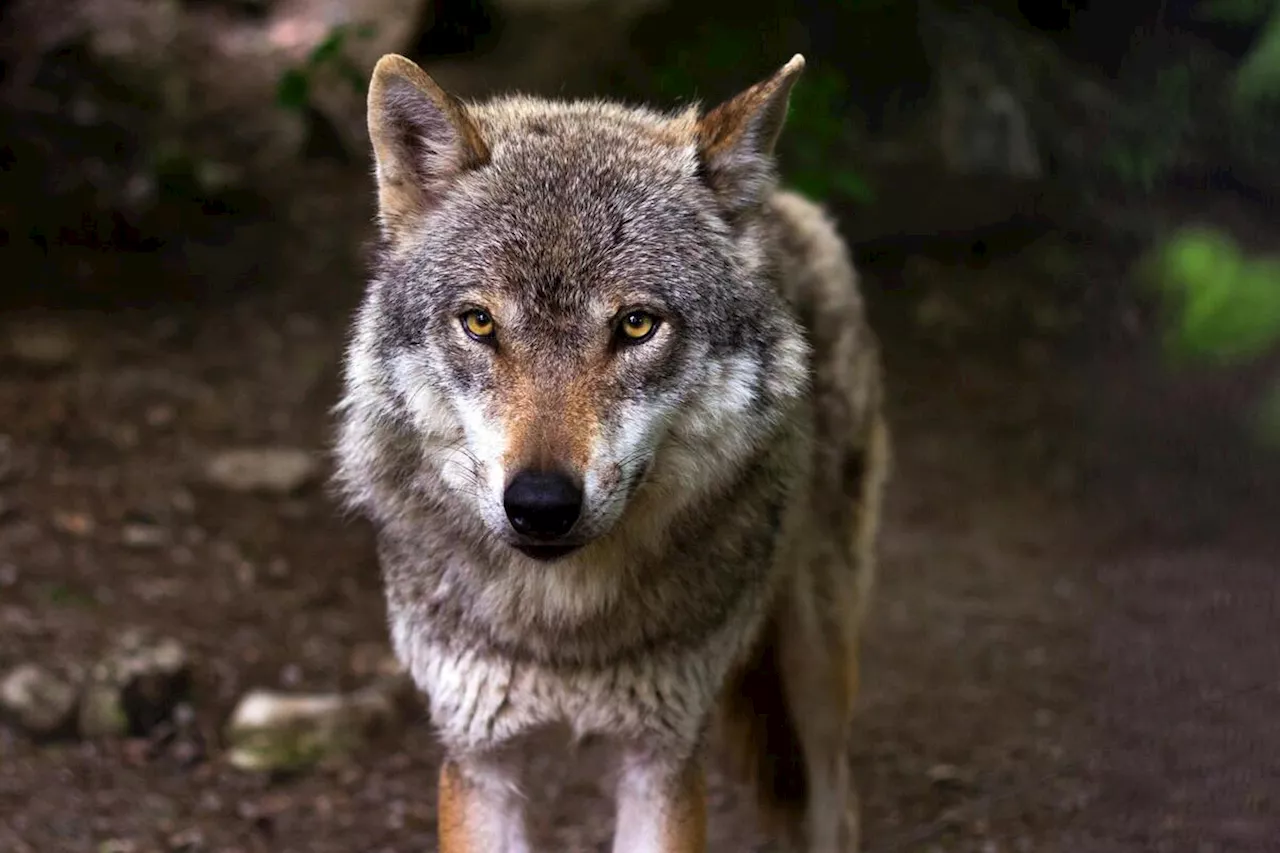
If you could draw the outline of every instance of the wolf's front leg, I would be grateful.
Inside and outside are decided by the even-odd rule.
[[[707,853],[706,796],[703,771],[696,755],[678,758],[633,750],[625,754],[617,792],[617,821],[612,853]]]
[[[462,759],[446,759],[441,769],[439,784],[438,835],[439,853],[529,853],[531,846],[528,837],[524,798],[518,788],[518,780],[512,769],[501,764]]]

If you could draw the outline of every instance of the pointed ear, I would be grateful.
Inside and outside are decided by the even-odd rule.
[[[384,55],[375,66],[368,93],[367,122],[375,160],[380,220],[388,237],[409,226],[414,219],[434,206],[456,177],[486,163],[490,153],[475,123],[460,100],[442,90],[417,64],[397,54]]]
[[[769,79],[758,83],[707,113],[698,123],[697,140],[707,180],[731,212],[739,212],[760,202],[772,184],[774,177],[774,149],[786,118],[790,92],[805,67],[804,56],[797,54]]]

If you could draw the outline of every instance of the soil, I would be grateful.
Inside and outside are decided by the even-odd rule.
[[[868,851],[1280,851],[1280,637],[1274,461],[1259,457],[1226,414],[1221,380],[1176,383],[1159,370],[1147,346],[1049,331],[1018,306],[1087,280],[1114,291],[1129,257],[1100,243],[1065,247],[1082,261],[1054,274],[1044,259],[1064,246],[1054,234],[982,262],[910,258],[890,272],[868,267],[865,284],[886,352],[897,465],[885,520],[881,580],[868,635],[856,765]],[[320,481],[289,497],[231,495],[203,482],[202,463],[215,450],[270,443],[325,452],[346,325],[362,284],[360,245],[369,232],[368,188],[362,168],[332,169],[300,189],[292,221],[270,225],[277,251],[254,266],[266,286],[199,304],[99,311],[13,311],[0,316],[3,339],[15,328],[51,322],[71,336],[66,364],[5,360],[0,375],[0,663],[87,657],[129,626],[145,626],[180,638],[195,658],[194,726],[177,736],[99,743],[36,743],[0,727],[0,851],[418,851],[434,849],[437,754],[425,717],[343,766],[280,778],[240,773],[224,763],[219,732],[237,698],[253,686],[330,690],[358,685],[364,649],[385,643],[384,610],[369,529],[341,513]],[[530,793],[548,850],[607,850],[611,818],[598,758],[589,751],[572,764],[551,748],[530,757],[546,787]],[[711,785],[713,850],[763,850],[744,792],[717,772]],[[146,548],[122,539],[123,528],[141,522],[164,530],[163,541]],[[1066,325],[1089,328],[1094,318],[1078,316]],[[1132,309],[1108,306],[1105,321]],[[943,296],[951,319],[936,320]]]

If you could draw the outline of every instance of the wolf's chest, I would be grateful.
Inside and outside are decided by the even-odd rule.
[[[645,656],[601,668],[559,668],[526,661],[510,661],[482,651],[454,648],[393,629],[397,651],[428,698],[432,721],[443,740],[453,748],[471,750],[495,746],[548,725],[568,725],[576,736],[601,735],[623,739],[668,740],[685,745],[696,740],[729,669],[742,655],[748,632],[735,625],[699,648]]]

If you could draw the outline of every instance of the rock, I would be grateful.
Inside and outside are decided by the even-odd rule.
[[[167,531],[161,526],[142,523],[131,523],[126,525],[121,529],[120,536],[121,544],[133,549],[150,549],[159,547],[167,543],[169,536]]]
[[[284,666],[280,674],[280,682],[287,687],[296,687],[300,685],[303,679],[303,673],[301,667],[294,663],[291,663]]]
[[[972,777],[970,773],[954,765],[942,763],[931,766],[926,773],[927,777],[936,788],[963,789],[972,783]]]
[[[47,669],[34,664],[23,664],[9,672],[0,683],[0,713],[34,736],[49,737],[70,732],[74,720],[77,701],[77,691],[73,685]]]
[[[205,474],[209,481],[223,488],[238,492],[261,492],[282,495],[294,492],[313,479],[318,472],[319,466],[314,455],[301,449],[277,447],[229,449],[216,455],[207,463]]]
[[[206,849],[206,840],[203,831],[198,828],[190,828],[171,835],[168,840],[169,851],[189,851],[193,852]]]
[[[138,853],[139,849],[138,843],[129,839],[113,838],[102,842],[97,848],[97,853]]]
[[[173,423],[176,417],[176,413],[174,407],[164,403],[151,406],[147,409],[144,415],[144,419],[148,426],[155,428],[161,428],[169,426]]]
[[[258,690],[249,693],[240,701],[227,726],[228,760],[233,766],[246,771],[273,772],[296,770],[341,759],[364,747],[371,739],[395,726],[403,717],[396,691],[401,685],[398,680],[389,680],[346,694],[289,694],[276,691]]]
[[[952,342],[963,333],[972,329],[974,325],[973,319],[963,306],[953,296],[939,289],[930,292],[920,299],[915,308],[915,320],[920,329],[942,343]]]
[[[74,360],[79,350],[77,341],[65,327],[59,324],[43,322],[29,322],[14,328],[10,331],[9,349],[16,358],[32,367],[43,368],[53,368],[65,366]]]
[[[1017,179],[1035,179],[1042,176],[1042,166],[1037,141],[1025,111],[1015,93],[997,79],[994,70],[978,62],[965,65],[958,64],[939,78],[938,142],[944,161],[949,169],[958,174],[1002,176]]]
[[[90,536],[95,530],[97,525],[94,519],[86,513],[71,511],[55,511],[52,516],[52,523],[59,530],[72,536],[79,538]]]
[[[80,699],[77,728],[82,736],[88,738],[112,738],[126,736],[129,731],[129,721],[123,705],[122,692],[111,682],[105,679],[101,681],[93,680],[86,684]]]
[[[129,632],[91,670],[82,692],[79,716],[80,734],[85,737],[143,736],[170,717],[176,705],[186,696],[190,678],[189,660],[183,645],[171,638],[152,638],[141,632]]]

